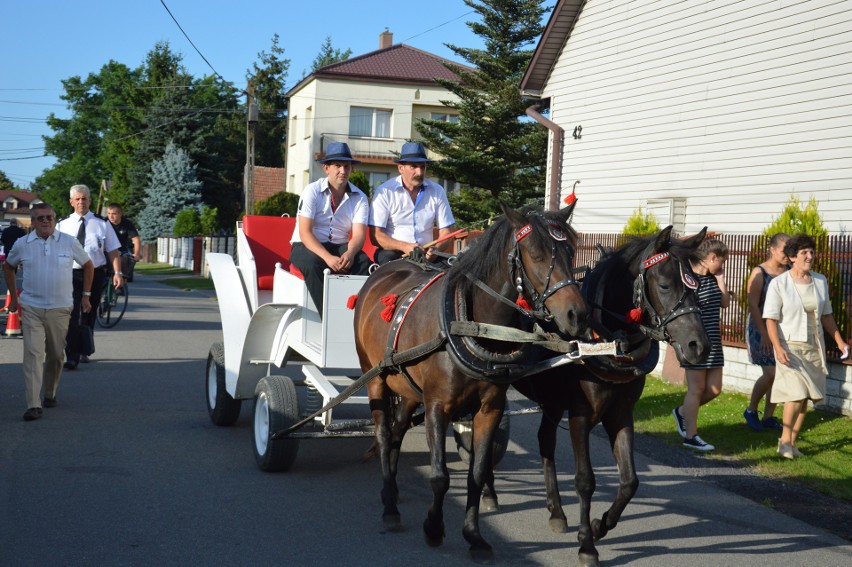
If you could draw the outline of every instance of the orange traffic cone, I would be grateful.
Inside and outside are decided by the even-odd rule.
[[[22,333],[20,320],[19,315],[20,310],[13,312],[9,312],[7,320],[6,329],[5,333],[6,337],[20,336]]]
[[[4,312],[8,311],[8,308],[10,304],[11,298],[11,296],[9,290],[7,289],[5,304],[1,310],[0,308],[0,312]]]

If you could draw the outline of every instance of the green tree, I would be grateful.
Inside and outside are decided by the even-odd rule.
[[[543,194],[547,136],[546,128],[525,117],[525,110],[528,105],[519,94],[519,84],[533,53],[532,48],[542,31],[543,0],[464,0],[481,18],[481,22],[467,22],[470,29],[484,41],[484,49],[463,48],[452,44],[446,45],[471,65],[473,69],[450,63],[444,64],[457,75],[458,80],[435,79],[437,83],[458,96],[459,101],[441,101],[449,107],[458,111],[459,121],[418,120],[418,129],[430,148],[444,157],[430,168],[434,174],[460,183],[468,187],[485,189],[495,198],[515,208],[536,201],[536,197]]]
[[[480,229],[490,224],[490,220],[501,214],[498,201],[487,190],[480,188],[470,188],[470,189],[449,193],[448,198],[457,226]]]
[[[217,208],[213,208],[206,206],[202,206],[200,216],[201,234],[206,235],[213,235],[219,229],[218,210]]]
[[[291,60],[283,58],[284,49],[280,47],[278,34],[274,34],[269,52],[258,53],[259,62],[255,62],[252,69],[247,72],[246,76],[249,92],[252,92],[259,109],[259,119],[255,133],[255,164],[270,167],[285,167],[285,148],[287,121],[287,104],[285,83]]]
[[[349,177],[349,181],[354,185],[363,191],[368,197],[372,197],[372,188],[371,188],[368,176],[362,171],[358,170],[354,170]]]
[[[4,171],[0,170],[0,190],[19,190],[12,181],[8,177]]]
[[[144,242],[155,242],[157,237],[173,234],[176,216],[183,210],[189,208],[199,209],[201,205],[201,182],[197,180],[196,167],[191,161],[188,152],[169,142],[161,159],[153,164],[150,182],[146,192],[146,206],[137,217],[140,236]]]
[[[255,204],[255,214],[262,216],[279,216],[286,215],[294,217],[297,211],[299,195],[292,193],[287,193],[285,190],[272,195],[268,198],[260,201]]]
[[[342,50],[333,48],[332,43],[331,36],[327,35],[325,40],[320,49],[319,53],[313,61],[311,70],[314,71],[321,67],[322,67],[346,60],[353,54],[351,49]]]

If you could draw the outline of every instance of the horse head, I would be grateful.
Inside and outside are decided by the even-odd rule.
[[[679,362],[689,364],[701,364],[709,354],[710,344],[703,326],[695,292],[698,283],[690,268],[689,259],[706,236],[706,227],[694,236],[681,240],[671,238],[672,226],[668,226],[657,235],[640,256],[634,288],[634,305],[643,310],[643,319],[650,322],[648,326],[655,339],[668,341],[674,349]]]
[[[517,291],[519,304],[529,307],[537,318],[553,322],[562,334],[573,337],[581,336],[587,329],[587,308],[572,270],[578,236],[569,223],[574,204],[557,212],[546,212],[530,210],[519,212],[501,204],[506,220],[512,228],[514,242],[508,257],[511,280]]]

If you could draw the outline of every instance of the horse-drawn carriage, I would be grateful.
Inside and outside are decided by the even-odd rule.
[[[494,443],[506,402],[506,390],[514,382],[548,374],[552,380],[560,379],[558,368],[588,357],[617,360],[626,353],[615,350],[622,340],[588,343],[576,339],[587,334],[587,301],[612,320],[612,311],[601,306],[626,302],[639,311],[639,318],[625,323],[648,338],[690,345],[678,352],[700,357],[703,335],[694,297],[682,284],[684,255],[697,245],[698,238],[683,246],[683,253],[673,262],[664,262],[675,245],[669,239],[669,231],[634,248],[631,258],[620,257],[609,283],[625,292],[582,297],[571,267],[577,239],[568,224],[571,208],[557,213],[510,210],[477,241],[475,252],[460,255],[458,262],[446,272],[400,260],[382,266],[371,277],[325,274],[323,312],[320,317],[297,270],[289,264],[289,242],[296,219],[247,216],[237,229],[238,262],[223,254],[207,255],[219,300],[224,342],[213,344],[207,361],[206,388],[209,416],[218,425],[231,425],[238,418],[242,400],[254,399],[253,452],[262,470],[287,470],[295,460],[300,438],[374,435],[376,450],[382,461],[384,521],[390,531],[399,528],[395,474],[402,438],[422,406],[432,458],[430,481],[435,498],[424,523],[427,542],[438,545],[444,536],[442,501],[448,487],[444,442],[448,423],[460,415],[471,414],[465,451],[470,457],[464,534],[475,560],[489,560],[493,555],[477,524],[481,492],[494,492]],[[622,411],[629,411],[630,418],[619,421],[618,435],[627,427],[631,437],[619,442],[623,486],[630,486],[632,474],[632,403],[639,396],[632,392]],[[332,413],[342,403],[367,405],[367,397],[354,395],[367,385],[371,419],[339,419]],[[590,538],[587,498],[581,527],[581,556],[596,564],[597,553]],[[614,526],[632,491],[621,497],[614,513],[593,527],[597,538]],[[299,362],[303,377],[295,379],[281,374],[289,362]],[[585,438],[572,436],[577,454],[579,444],[588,444],[588,430],[595,422],[585,426]],[[592,420],[601,420],[606,408],[584,411]],[[620,359],[629,373],[635,359]],[[532,390],[543,392],[547,382],[539,382]]]

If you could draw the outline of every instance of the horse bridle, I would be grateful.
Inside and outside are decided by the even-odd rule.
[[[532,300],[532,310],[526,309],[511,301],[480,280],[475,278],[469,274],[465,274],[475,285],[499,301],[512,307],[525,316],[548,322],[553,320],[553,316],[544,304],[546,300],[559,290],[569,285],[578,285],[578,281],[574,278],[570,268],[568,277],[550,286],[550,282],[557,258],[556,236],[552,242],[551,259],[544,285],[545,291],[540,294],[536,291],[535,287],[527,275],[519,249],[519,242],[532,232],[532,224],[528,223],[514,234],[514,244],[507,257],[509,276],[509,281],[513,282],[519,296],[528,295]],[[562,230],[554,223],[551,232]]]
[[[697,305],[689,307],[683,306],[690,289],[696,289],[687,285],[686,278],[691,278],[690,274],[684,274],[681,262],[675,259],[679,266],[684,284],[681,297],[671,310],[664,316],[660,315],[649,300],[646,292],[645,271],[672,257],[668,251],[647,256],[642,262],[639,273],[634,281],[634,290],[633,297],[634,307],[646,310],[650,317],[652,326],[639,325],[640,331],[650,338],[659,341],[671,342],[671,336],[667,329],[667,325],[676,318],[692,313],[700,313],[700,309]],[[649,248],[643,255],[652,253]]]

